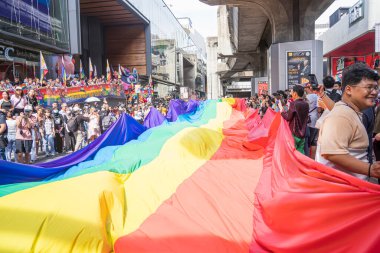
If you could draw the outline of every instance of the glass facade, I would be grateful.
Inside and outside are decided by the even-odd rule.
[[[0,0],[0,30],[12,35],[41,42],[49,46],[54,46],[60,49],[68,51],[70,50],[68,27],[68,13],[67,0]]]
[[[161,80],[173,83],[180,84],[184,84],[183,73],[180,71],[182,67],[182,55],[187,54],[194,54],[200,57],[201,51],[197,47],[170,10],[162,0],[151,0],[147,1],[135,0],[128,0],[133,6],[141,12],[146,18],[150,20],[152,47],[152,72],[153,76]]]

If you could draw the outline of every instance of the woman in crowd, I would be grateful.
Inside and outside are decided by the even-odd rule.
[[[100,137],[100,129],[99,116],[94,107],[91,107],[90,109],[89,116],[90,120],[88,124],[88,143],[90,143],[95,140],[99,135]]]
[[[25,97],[26,103],[32,106],[33,108],[33,112],[36,112],[37,111],[38,101],[36,95],[35,90],[31,89]]]
[[[10,100],[10,96],[8,91],[4,91],[2,94],[2,99],[0,101],[0,108],[3,112],[7,113],[5,112],[11,111],[13,107],[11,102]]]
[[[17,162],[16,149],[15,141],[16,139],[16,121],[14,116],[13,116],[11,111],[8,111],[7,114],[6,124],[7,126],[7,134],[8,144],[6,150],[6,157],[7,161],[12,161],[12,154],[16,163]]]
[[[55,133],[54,120],[51,114],[51,111],[47,109],[45,112],[45,116],[43,124],[43,134],[45,141],[45,148],[46,156],[55,155],[55,142],[54,144]]]
[[[32,107],[28,105],[29,106],[25,106],[24,112],[19,113],[21,114],[16,119],[16,152],[18,161],[21,163],[29,164],[30,162],[30,155],[32,148],[33,143],[32,132],[34,128],[34,123],[30,118],[32,111]]]
[[[43,151],[43,146],[41,140],[45,139],[44,138],[44,123],[45,117],[43,108],[39,107],[38,109],[37,107],[36,122],[35,128],[36,138],[36,154],[38,154],[38,149],[40,148],[41,151]]]

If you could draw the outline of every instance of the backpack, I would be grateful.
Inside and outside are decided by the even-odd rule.
[[[328,91],[327,89],[326,94],[331,100],[333,100],[335,103],[338,102],[341,100],[341,96],[338,92],[337,94],[337,90],[333,89],[332,91]]]
[[[104,131],[108,129],[116,120],[116,118],[109,114],[110,115],[105,116],[102,121],[102,126]]]
[[[67,130],[70,132],[74,133],[78,131],[79,125],[77,122],[77,117],[71,117],[67,122]]]

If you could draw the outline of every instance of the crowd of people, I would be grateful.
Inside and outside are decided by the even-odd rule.
[[[167,112],[169,98],[163,99],[156,99],[154,104],[153,104],[150,96],[142,101],[134,96],[127,96],[126,100],[114,106],[109,105],[106,99],[100,102],[68,105],[65,103],[60,104],[54,103],[49,108],[45,108],[39,104],[36,95],[36,86],[32,83],[38,83],[38,80],[27,79],[23,82],[31,83],[28,87],[27,94],[20,84],[17,78],[13,84],[8,79],[0,82],[1,87],[3,88],[2,97],[0,101],[0,159],[15,162],[28,164],[36,162],[39,159],[46,157],[52,157],[61,154],[67,154],[79,150],[93,141],[105,131],[119,118],[122,113],[126,113],[135,118],[138,122],[142,123],[149,112],[151,106],[155,106],[164,116]],[[49,79],[49,85],[55,85],[61,81],[58,79],[55,81]],[[10,95],[10,91],[15,94]]]
[[[363,63],[355,63],[343,71],[342,82],[336,81],[330,76],[323,78],[323,85],[314,84],[296,85],[289,90],[279,91],[270,95],[266,93],[252,97],[247,100],[247,105],[258,110],[263,117],[269,108],[280,113],[284,119],[289,122],[289,126],[294,138],[296,150],[321,163],[365,180],[373,181],[380,178],[380,106],[378,81],[379,77],[378,73]],[[6,80],[0,82],[0,86],[5,90],[0,101],[0,159],[28,164],[36,161],[40,155],[49,156],[77,151],[92,142],[112,125],[122,113],[127,113],[142,123],[150,111],[150,107],[155,106],[163,115],[167,114],[170,97],[157,100],[153,103],[150,97],[142,102],[136,101],[135,97],[128,96],[125,102],[113,107],[104,99],[101,103],[68,105],[64,103],[58,107],[58,103],[53,103],[51,108],[43,108],[38,103],[35,91],[31,85],[26,95],[17,82],[13,83]],[[12,97],[6,88],[11,86],[14,91]],[[47,85],[57,85],[59,79]]]
[[[0,80],[0,90],[15,91],[15,87],[24,86],[34,89],[39,88],[52,88],[75,87],[80,87],[98,85],[107,83],[106,77],[103,75],[99,77],[95,77],[91,79],[82,79],[75,76],[64,81],[60,78],[52,79],[45,79],[41,80],[37,78],[26,78],[23,80],[19,80],[21,78],[15,77],[13,83],[8,77],[4,80]],[[121,83],[121,78],[112,78],[109,83]]]
[[[295,85],[291,90],[279,91],[271,95],[267,94],[257,95],[248,100],[247,104],[251,107],[260,110],[261,116],[270,108],[277,112],[281,112],[282,117],[287,121],[294,138],[296,149],[302,153],[321,163],[354,176],[361,179],[376,182],[380,177],[380,121],[379,74],[365,64],[359,62],[348,67],[343,73],[342,82],[336,81],[330,76],[323,78],[323,85]]]

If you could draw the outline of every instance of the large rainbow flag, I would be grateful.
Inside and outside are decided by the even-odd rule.
[[[246,109],[243,101],[235,99],[226,99],[219,101],[208,101],[200,103],[173,103],[171,108],[177,108],[173,122],[163,119],[151,120],[157,126],[147,129],[125,115],[102,138],[81,155],[75,154],[63,160],[42,165],[13,167],[4,162],[0,164],[0,252],[189,252],[378,252],[380,245],[380,186],[365,182],[346,174],[321,165],[302,155],[295,150],[289,127],[280,115],[269,110],[262,120],[256,111]],[[103,139],[108,140],[107,145],[103,145]]]

